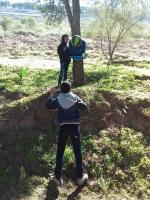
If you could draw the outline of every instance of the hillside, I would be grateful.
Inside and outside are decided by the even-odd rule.
[[[65,152],[64,168],[63,175],[65,182],[64,188],[57,188],[49,179],[49,174],[53,173],[55,157],[57,129],[56,111],[46,111],[45,104],[48,95],[45,89],[50,86],[55,86],[58,75],[58,66],[51,67],[48,69],[37,69],[29,65],[28,69],[23,67],[19,68],[14,65],[0,65],[0,71],[1,75],[0,82],[0,152],[0,192],[1,200],[22,199],[26,200],[81,199],[93,199],[97,200],[112,199],[118,200],[125,199],[133,200],[140,199],[148,200],[150,195],[150,157],[149,153],[150,105],[150,75],[144,70],[149,70],[149,62],[141,58],[141,60],[126,59],[124,63],[117,63],[108,67],[105,63],[104,59],[99,60],[99,54],[92,40],[89,46],[87,59],[85,62],[85,74],[86,82],[84,86],[73,88],[74,92],[79,95],[88,103],[90,110],[82,113],[81,121],[82,133],[82,148],[84,159],[85,168],[91,178],[85,186],[78,188],[75,184],[75,174],[72,150],[69,142]],[[26,52],[30,55],[19,55],[7,48],[2,52],[8,57],[27,57],[31,58],[31,50],[25,51],[26,41],[30,50],[30,41],[33,36],[22,36],[18,36],[25,39],[24,46],[20,45],[19,53]],[[41,50],[35,46],[34,50],[38,49],[37,57],[44,57],[50,60],[55,58],[55,47],[59,39],[56,39],[56,43],[51,48],[44,51],[43,47],[50,43],[44,38],[45,42]],[[72,64],[69,71],[69,79],[72,80]],[[8,40],[1,38],[1,45],[5,41],[11,43],[12,39]],[[45,53],[50,51],[50,55]]]

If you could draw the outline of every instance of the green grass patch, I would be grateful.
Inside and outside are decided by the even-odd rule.
[[[84,156],[87,161],[87,165],[86,166],[89,173],[94,179],[97,179],[97,188],[99,188],[99,191],[108,192],[109,189],[114,190],[124,188],[129,192],[137,195],[139,191],[142,191],[142,194],[148,196],[150,192],[149,174],[150,164],[149,151],[150,149],[147,142],[143,137],[141,133],[138,133],[131,129],[125,128],[117,129],[112,127],[112,128],[100,132],[97,136],[90,135],[83,137],[83,148]]]
[[[140,191],[142,196],[148,196],[150,187],[149,182],[149,171],[150,167],[149,148],[147,143],[141,134],[135,132],[134,130],[121,128],[123,129],[113,129],[102,131],[97,135],[86,133],[83,138],[83,144],[82,149],[84,154],[85,166],[92,180],[95,180],[95,186],[89,186],[93,191],[97,192],[101,191],[106,193],[110,190],[117,190],[123,188],[128,192],[138,195]],[[34,184],[42,184],[43,179],[37,178],[40,176],[44,177],[53,172],[55,164],[56,144],[57,128],[55,126],[50,130],[41,130],[35,131],[29,130],[25,130],[18,132],[12,131],[8,133],[0,133],[0,158],[1,162],[0,169],[0,197],[9,189],[18,192],[20,191],[24,193],[31,191]],[[0,80],[0,108],[2,113],[13,109],[17,107],[22,108],[30,103],[46,92],[46,88],[51,86],[57,86],[58,72],[53,70],[31,70],[24,68],[20,69],[16,68],[0,66],[0,71],[1,75]],[[140,80],[136,80],[134,73],[127,70],[122,66],[110,66],[109,69],[106,65],[96,66],[85,66],[86,85],[72,89],[88,103],[92,100],[98,102],[103,102],[104,98],[101,92],[106,91],[122,93],[132,92],[133,93],[140,89],[141,91],[144,83]],[[67,169],[71,166],[68,164],[74,160],[73,153],[70,144],[66,147],[64,165]],[[69,77],[71,77],[71,71],[69,71]],[[143,112],[147,112],[146,108]]]

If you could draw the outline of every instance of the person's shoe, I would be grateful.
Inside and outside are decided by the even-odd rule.
[[[51,179],[57,186],[62,186],[63,184],[63,180],[61,179],[62,178],[58,179],[54,176],[52,176]]]
[[[82,185],[88,181],[88,174],[86,173],[84,173],[82,177],[77,179],[77,185]]]

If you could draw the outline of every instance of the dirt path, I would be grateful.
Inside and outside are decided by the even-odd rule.
[[[32,57],[16,58],[18,59],[5,57],[0,57],[0,65],[11,66],[23,67],[27,67],[33,69],[59,69],[59,60],[54,60],[46,59],[38,57],[36,58],[37,57]]]
[[[55,59],[49,59],[38,57],[30,57],[16,58],[0,57],[0,65],[11,66],[23,67],[27,67],[31,69],[55,69],[55,70],[59,69],[60,63],[59,65],[59,60]],[[150,69],[145,68],[133,67],[127,66],[126,68],[131,71],[135,72],[140,75],[147,76],[145,77],[150,77]]]

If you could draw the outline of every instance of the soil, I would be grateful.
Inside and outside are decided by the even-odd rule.
[[[149,137],[150,135],[150,115],[142,111],[150,107],[150,102],[148,96],[144,99],[140,99],[135,102],[132,96],[120,99],[116,94],[109,92],[102,92],[103,97],[103,101],[98,102],[90,101],[90,110],[88,112],[82,112],[81,125],[84,131],[96,132],[108,127],[113,126],[121,127],[123,125],[134,129],[140,131]],[[24,66],[34,68],[54,68],[58,69],[59,62],[56,59],[56,47],[59,42],[59,36],[50,35],[37,36],[39,35],[23,35],[18,34],[11,36],[5,36],[0,38],[0,64],[20,67]],[[57,119],[55,111],[48,111],[45,107],[45,103],[48,97],[48,94],[44,94],[32,102],[28,105],[24,106],[17,105],[14,109],[7,110],[1,117],[0,126],[0,132],[11,132],[11,130],[32,129],[36,134],[36,130],[43,130],[53,126],[57,126]],[[44,179],[44,183],[41,187],[37,187],[32,192],[32,194],[26,197],[20,197],[19,200],[52,200],[57,199],[61,200],[65,199],[100,200],[98,199],[107,200],[111,199],[118,200],[126,200],[124,199],[132,200],[136,200],[136,198],[118,194],[118,196],[111,194],[107,196],[90,192],[87,188],[94,183],[90,182],[82,188],[78,188],[71,182],[65,182],[65,187],[58,189],[51,184],[48,179]],[[125,57],[129,58],[131,46],[132,45],[134,52],[139,52],[135,55],[140,55],[140,58],[144,58],[148,57],[149,47],[150,44],[144,45],[144,41],[139,43],[132,43],[123,49],[118,48],[118,57]],[[145,68],[143,69],[135,67],[127,67],[131,70],[135,71],[137,74],[137,79],[140,79],[142,73],[142,80],[149,80],[150,74],[149,70]],[[96,52],[98,47],[89,41],[88,51],[91,52],[90,58]],[[3,200],[11,200],[16,199],[6,194]],[[22,98],[16,94],[12,97],[16,99]],[[38,171],[37,169],[37,174],[42,174],[48,172]],[[9,102],[11,94],[7,96]],[[34,163],[38,166],[40,163]],[[32,166],[35,170],[36,166]],[[140,46],[141,50],[138,50]],[[26,56],[26,52],[28,52]]]
[[[119,99],[114,93],[106,92],[102,92],[103,96],[105,100],[102,102],[90,102],[90,109],[87,116],[86,111],[82,113],[81,121],[81,125],[85,131],[94,131],[106,128],[112,125],[118,126],[125,125],[126,127],[130,127],[142,132],[146,135],[149,136],[150,125],[149,120],[150,122],[150,116],[143,113],[142,110],[146,108],[150,107],[150,101],[148,100],[139,101],[139,103],[135,103],[132,98],[126,98],[125,100]],[[50,127],[54,125],[57,125],[57,121],[56,112],[47,110],[45,106],[45,103],[49,95],[45,94],[36,100],[32,101],[31,105],[24,107],[18,107],[18,106],[11,111],[6,114],[7,116],[3,116],[6,120],[1,120],[0,125],[0,130],[8,131],[12,129],[26,129],[30,128],[35,129],[39,128],[41,129],[46,127]]]

